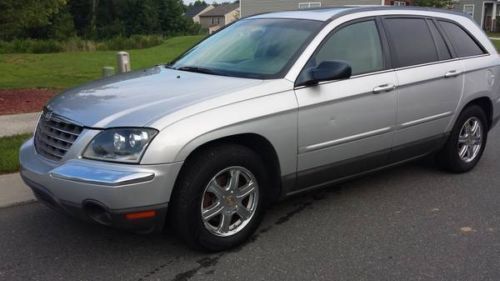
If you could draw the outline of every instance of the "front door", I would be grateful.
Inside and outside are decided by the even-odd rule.
[[[384,58],[384,50],[377,22],[373,18],[344,25],[334,30],[311,58],[298,80],[305,79],[307,70],[318,65],[324,61],[340,60],[349,63],[352,68],[352,77],[346,80],[326,82],[313,86],[298,87],[295,91],[299,106],[298,121],[298,174],[297,189],[312,187],[382,165],[387,162],[387,157],[392,145],[396,113],[396,80],[394,72],[386,69]]]

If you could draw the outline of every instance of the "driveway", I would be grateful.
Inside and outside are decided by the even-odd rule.
[[[467,174],[453,175],[436,170],[430,161],[426,160],[382,172],[323,190],[292,198],[278,204],[271,209],[257,234],[245,245],[228,253],[206,254],[189,250],[170,233],[159,235],[137,235],[79,222],[56,213],[38,203],[0,209],[0,280],[500,280],[500,155],[500,127],[491,132],[486,154],[475,170]]]

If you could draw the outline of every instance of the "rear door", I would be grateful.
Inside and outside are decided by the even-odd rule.
[[[444,138],[444,133],[456,110],[463,92],[463,67],[461,61],[454,58],[441,33],[432,19],[420,17],[387,17],[383,19],[385,31],[389,40],[392,60],[398,82],[397,99],[397,118],[393,152],[390,160],[394,162],[421,155],[428,152],[439,145]]]

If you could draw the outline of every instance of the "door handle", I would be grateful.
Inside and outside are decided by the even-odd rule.
[[[393,90],[397,87],[393,84],[385,84],[374,88],[373,91],[374,94],[376,94],[384,92],[388,92]]]
[[[444,77],[446,78],[450,78],[457,77],[459,74],[460,76],[460,71],[454,70],[450,70],[452,71],[447,71],[449,72],[445,73]]]

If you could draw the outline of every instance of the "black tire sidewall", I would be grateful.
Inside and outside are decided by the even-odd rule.
[[[181,192],[176,192],[174,200],[178,202],[172,211],[177,213],[173,216],[182,216],[177,221],[175,227],[181,229],[180,234],[182,239],[194,248],[212,251],[218,251],[228,249],[238,245],[245,241],[251,236],[258,226],[263,217],[266,197],[266,190],[268,190],[269,182],[267,173],[261,158],[251,150],[243,146],[235,145],[224,145],[211,148],[194,159],[183,174],[181,182],[176,188],[182,189]],[[259,189],[259,198],[257,208],[254,215],[251,220],[241,231],[231,236],[225,237],[221,237],[213,234],[205,228],[201,215],[201,202],[203,193],[207,185],[216,174],[225,169],[234,166],[240,166],[250,171],[256,178]]]
[[[471,105],[463,110],[456,122],[446,145],[440,156],[440,161],[443,167],[450,171],[459,173],[466,172],[474,168],[481,158],[487,142],[488,128],[487,118],[482,108],[476,105]],[[476,117],[481,122],[482,136],[482,141],[480,151],[474,160],[470,162],[463,161],[458,154],[457,148],[459,135],[464,123],[472,117]]]

